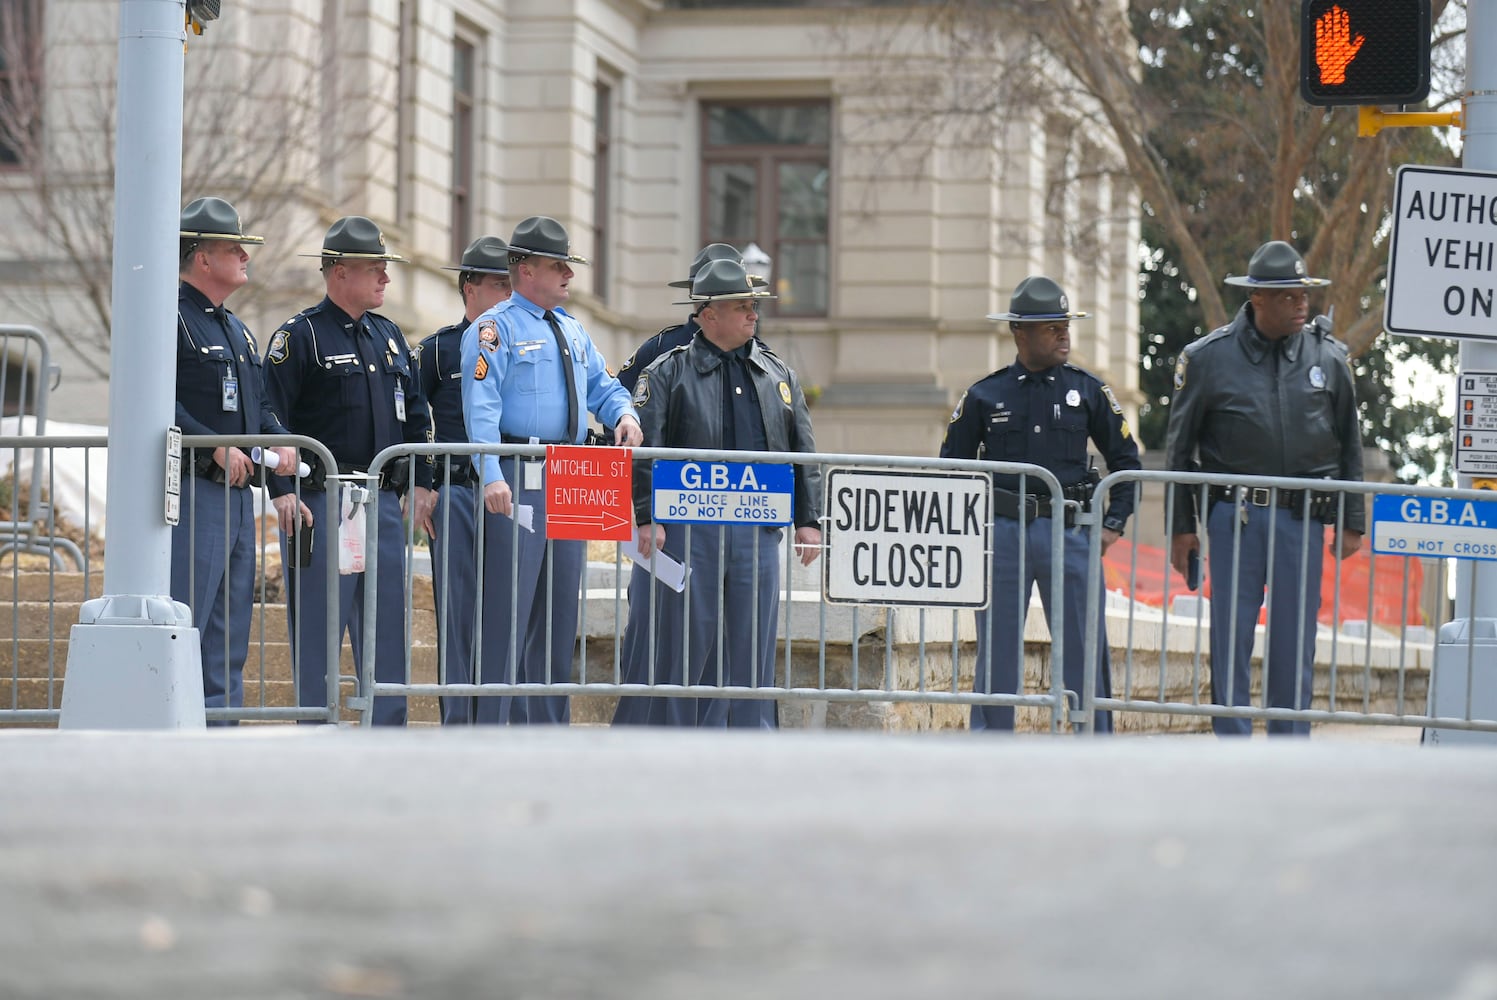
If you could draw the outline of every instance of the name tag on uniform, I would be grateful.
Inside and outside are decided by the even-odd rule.
[[[531,460],[523,462],[523,488],[527,490],[539,490],[543,488],[543,462]]]
[[[406,422],[406,415],[405,394],[402,386],[397,384],[394,390],[394,405],[396,418],[400,422]]]
[[[237,376],[227,375],[222,380],[222,411],[227,412],[237,412],[239,408],[239,390]]]

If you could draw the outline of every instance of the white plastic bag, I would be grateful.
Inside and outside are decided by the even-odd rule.
[[[365,570],[366,516],[365,508],[371,492],[362,486],[346,482],[341,489],[339,537],[338,549],[339,571],[341,575],[361,574]]]

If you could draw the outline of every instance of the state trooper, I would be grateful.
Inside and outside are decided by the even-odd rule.
[[[1029,276],[1015,288],[1008,312],[988,316],[989,320],[1009,322],[1017,351],[1017,361],[969,387],[954,410],[939,454],[943,457],[1035,464],[1052,472],[1064,488],[1064,498],[1091,509],[1099,476],[1087,457],[1088,439],[1097,446],[1109,471],[1140,469],[1139,453],[1120,405],[1110,388],[1090,373],[1069,363],[1071,321],[1088,315],[1071,309],[1061,286],[1046,276]],[[978,655],[973,690],[980,693],[1018,693],[1022,687],[1022,635],[1032,588],[1037,581],[1044,613],[1053,630],[1051,546],[1053,517],[1064,516],[1062,664],[1064,687],[1073,692],[1084,691],[1088,528],[1075,524],[1070,510],[1057,516],[1050,493],[1032,477],[995,473],[991,603],[977,614]],[[1133,485],[1120,483],[1112,488],[1102,522],[1101,548],[1104,552],[1121,536],[1134,505]],[[971,729],[1014,729],[1014,709],[1008,706],[972,706]],[[1100,697],[1110,697],[1109,662],[1105,628],[1101,628],[1095,692]],[[1098,711],[1092,724],[1095,732],[1111,732],[1111,713]]]
[[[176,423],[189,435],[247,435],[287,433],[266,402],[261,357],[254,337],[240,319],[223,306],[227,297],[247,283],[249,255],[242,246],[263,244],[263,237],[244,234],[238,212],[224,199],[208,197],[193,200],[181,213],[176,372]],[[248,652],[257,552],[252,480],[256,468],[243,449],[225,446],[196,453],[182,485],[182,516],[172,530],[171,597],[190,606],[199,632],[205,706],[211,708],[243,706],[242,668]],[[296,468],[296,448],[271,449],[288,468]]]
[[[631,622],[637,622],[630,676],[644,680],[653,654],[657,683],[768,688],[774,684],[780,580],[778,553],[783,528],[758,525],[693,526],[688,538],[687,525],[652,523],[652,463],[643,460],[635,465],[634,498],[639,550],[647,558],[658,548],[690,567],[684,594],[658,584],[638,597],[631,586]],[[678,347],[656,360],[637,380],[634,396],[649,447],[814,453],[815,442],[808,408],[796,373],[754,339],[758,301],[775,297],[758,289],[739,261],[720,259],[704,264],[693,282],[690,302],[697,305],[700,329],[688,345]],[[643,721],[718,727],[776,728],[778,711],[772,699],[669,699],[671,705],[646,705]],[[821,479],[819,467],[812,464],[794,466],[794,546],[804,566],[820,553]],[[653,631],[643,623],[653,610]]]
[[[1288,243],[1270,240],[1252,254],[1247,275],[1227,277],[1226,283],[1251,290],[1248,298],[1231,322],[1187,346],[1177,361],[1167,437],[1167,466],[1169,470],[1356,481],[1362,480],[1362,447],[1353,379],[1346,347],[1332,336],[1326,319],[1307,324],[1310,289],[1329,286],[1330,280],[1308,276],[1302,256]],[[1199,570],[1198,506],[1204,491],[1209,551],[1212,701],[1217,705],[1250,706],[1250,658],[1266,588],[1269,606],[1264,674],[1269,708],[1309,709],[1326,524],[1338,525],[1328,549],[1339,559],[1358,551],[1365,529],[1365,504],[1361,493],[1184,485],[1175,488],[1171,525],[1171,564],[1189,581]],[[1213,717],[1217,735],[1249,735],[1251,719]],[[1309,723],[1270,719],[1266,729],[1270,735],[1308,735]]]
[[[633,644],[642,636],[648,641],[647,605],[652,578],[646,567],[637,565],[632,568],[629,586],[629,616],[621,644],[622,677],[625,683],[651,683],[648,655],[634,656]],[[697,315],[702,303],[691,302],[694,308],[686,323],[664,328],[643,343],[618,372],[619,381],[632,393],[640,374],[659,357],[675,348],[688,345],[699,330]],[[690,719],[679,713],[683,703],[676,699],[635,696],[620,697],[613,724],[695,725],[695,708],[691,705]],[[686,279],[667,282],[667,287],[690,289],[700,269],[714,260],[730,260],[742,264],[742,254],[735,248],[725,243],[712,243],[703,247],[691,262]],[[768,284],[763,277],[749,275],[757,288]],[[665,683],[666,679],[655,677],[655,683]],[[683,683],[678,677],[669,683]]]
[[[431,466],[425,462],[396,462],[385,468],[367,516],[378,519],[377,631],[374,651],[363,649],[362,616],[365,574],[341,575],[337,609],[326,608],[327,560],[337,559],[338,525],[325,523],[325,492],[332,476],[361,478],[378,452],[397,443],[425,443],[430,422],[405,336],[394,322],[372,311],[383,304],[388,262],[405,260],[387,249],[381,229],[366,217],[350,216],[338,220],[328,229],[321,251],[300,254],[319,258],[327,294],[322,301],[287,320],[274,334],[267,353],[269,394],[275,409],[293,431],[322,441],[338,464],[329,470],[311,456],[312,471],[304,486],[307,503],[298,504],[289,479],[272,478],[286,568],[288,621],[297,669],[299,703],[303,708],[327,705],[327,671],[338,666],[326,662],[326,628],[335,619],[339,640],[348,631],[357,670],[366,654],[375,656],[375,679],[385,682],[403,681],[406,643],[403,587],[405,550],[402,519],[408,488],[414,486],[412,520],[427,525],[436,498],[431,489]],[[406,699],[386,696],[374,699],[374,722],[398,726],[406,720]],[[286,550],[295,551],[299,521],[311,524],[312,546],[309,562],[294,568]]]
[[[641,441],[639,422],[627,393],[612,374],[581,324],[563,309],[575,265],[588,261],[572,253],[565,228],[553,218],[535,215],[520,222],[508,244],[512,296],[482,314],[462,337],[462,397],[469,438],[476,443],[541,444],[582,444],[588,439],[588,412],[613,429],[615,444],[636,447]],[[579,591],[585,559],[585,544],[580,541],[546,541],[543,461],[485,454],[474,461],[483,485],[483,579],[485,610],[478,662],[503,664],[503,676],[482,678],[486,682],[561,683],[569,681],[578,629]],[[571,707],[566,696],[494,697],[478,698],[477,722],[567,723]],[[533,512],[532,530],[520,527],[516,505],[527,505]]]
[[[645,341],[624,363],[616,377],[632,395],[638,376],[657,358],[677,347],[689,344],[699,328],[694,311],[685,323],[666,327]],[[731,260],[743,264],[742,254],[735,248],[726,243],[712,243],[703,247],[690,264],[687,279],[668,282],[666,287],[690,289],[697,274],[703,266],[715,260]],[[767,286],[767,279],[757,275],[750,275],[756,287]]]
[[[473,684],[478,555],[476,545],[476,471],[468,456],[440,456],[432,473],[438,499],[429,524],[423,526],[430,537],[434,594],[444,684]],[[462,337],[470,325],[484,312],[510,297],[508,245],[498,236],[482,236],[465,249],[459,265],[443,269],[459,271],[458,286],[464,305],[463,319],[426,337],[416,349],[417,365],[422,395],[430,405],[434,437],[436,443],[468,443],[462,404]],[[476,700],[470,697],[443,697],[441,717],[443,724],[472,723]],[[498,669],[491,672],[488,679],[499,680]]]

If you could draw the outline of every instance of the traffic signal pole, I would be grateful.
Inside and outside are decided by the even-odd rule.
[[[1497,0],[1468,0],[1466,31],[1466,89],[1463,122],[1463,169],[1497,172]],[[1459,561],[1456,582],[1455,618],[1497,619],[1497,561]],[[1459,350],[1460,371],[1497,371],[1497,342],[1462,338]],[[1462,488],[1472,488],[1472,476],[1460,475],[1456,483]]]
[[[60,723],[63,728],[108,729],[202,728],[205,724],[198,634],[188,608],[170,598],[171,530],[165,519],[167,431],[174,424],[175,368],[162,360],[175,357],[176,300],[186,26],[185,0],[124,0],[120,3],[110,388],[104,597],[86,602],[71,631]]]

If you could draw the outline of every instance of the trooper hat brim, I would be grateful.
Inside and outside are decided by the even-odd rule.
[[[1299,277],[1280,279],[1257,279],[1250,276],[1229,276],[1224,279],[1224,283],[1233,286],[1254,289],[1288,288],[1301,287],[1327,287],[1333,283],[1330,279],[1314,277]]]
[[[687,300],[671,303],[675,305],[708,305],[718,301],[741,300],[768,300],[777,299],[778,296],[768,292],[750,291],[737,291],[723,294],[698,296],[691,296]]]
[[[297,256],[341,260],[377,260],[408,263],[408,259],[394,253],[370,253],[323,250],[312,252],[298,252]]]
[[[1009,312],[995,314],[989,314],[986,318],[991,321],[1028,322],[1043,322],[1059,320],[1070,320],[1087,318],[1090,314],[1086,312],[1070,312],[1043,314],[1020,314]]]
[[[509,251],[512,263],[518,258],[537,257],[560,260],[581,265],[590,265],[589,260],[579,255],[567,253],[558,253],[540,250],[532,250],[511,245]]]
[[[179,238],[184,239],[194,239],[202,241],[216,240],[241,244],[262,245],[265,241],[263,237],[244,234],[232,234],[197,232],[179,231]]]
[[[465,266],[443,265],[439,269],[451,271],[491,274],[503,276],[508,276],[509,272],[508,268],[495,268],[479,266]]]
[[[749,274],[748,277],[752,284],[757,287],[767,287],[769,282],[766,277],[754,274]],[[694,282],[692,279],[667,282],[667,287],[678,288],[691,288]]]

